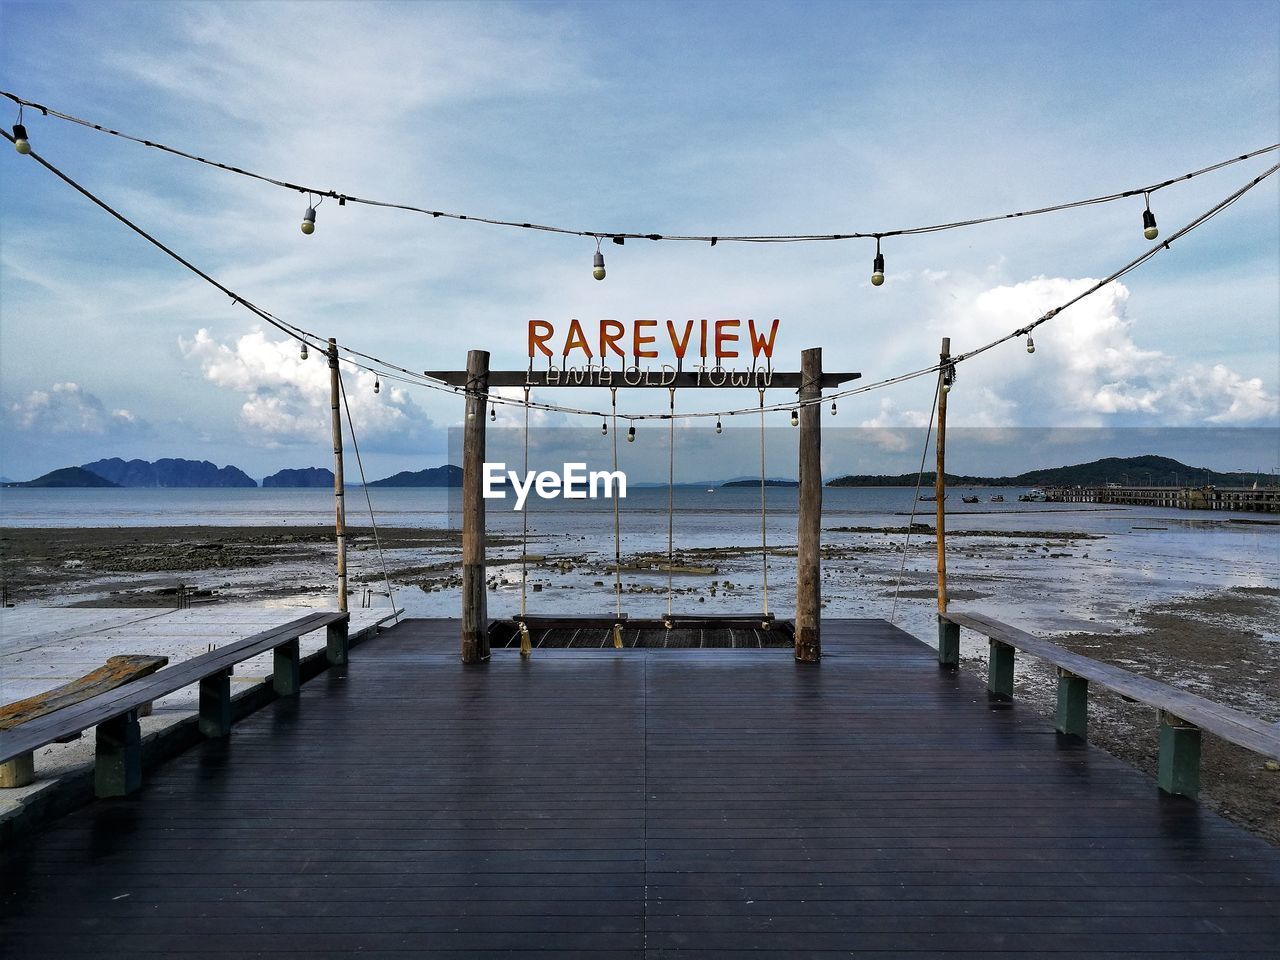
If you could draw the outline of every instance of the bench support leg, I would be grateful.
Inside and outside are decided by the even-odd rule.
[[[1059,733],[1087,740],[1087,721],[1088,681],[1059,667],[1057,672],[1058,676],[1056,728]]]
[[[275,648],[273,655],[273,687],[276,694],[281,697],[297,695],[300,691],[300,648],[298,639],[294,639]]]
[[[231,670],[227,669],[202,679],[199,685],[199,729],[204,736],[210,738],[221,738],[230,735],[232,723],[232,711],[230,685]]]
[[[34,765],[33,752],[28,751],[0,764],[0,788],[16,788],[30,785],[34,780]]]
[[[1013,694],[1015,649],[1011,646],[994,639],[989,639],[989,663],[988,692],[991,697],[1002,700],[1012,700]]]
[[[344,665],[348,664],[349,634],[348,619],[329,624],[327,628],[327,647],[326,651],[328,662],[332,665]]]
[[[960,629],[958,625],[939,617],[938,622],[938,661],[941,666],[952,667],[959,667],[959,649]]]
[[[1166,792],[1195,799],[1198,793],[1200,769],[1201,739],[1200,729],[1162,710],[1160,716],[1160,743],[1158,769],[1158,786]]]
[[[97,725],[95,755],[95,793],[98,798],[129,795],[141,786],[141,742],[140,729],[136,710],[131,710]]]

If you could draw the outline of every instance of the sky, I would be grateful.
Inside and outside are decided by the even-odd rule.
[[[1280,7],[1272,3],[283,3],[2,3],[0,7],[0,88],[66,113],[281,179],[440,210],[589,230],[673,234],[873,232],[1019,210],[1143,186],[1280,141]],[[489,349],[494,369],[523,369],[527,320],[781,318],[775,367],[798,370],[800,350],[821,345],[825,369],[859,371],[867,383],[932,364],[944,335],[958,353],[1025,325],[1145,250],[1140,199],[884,242],[887,283],[870,285],[873,241],[751,245],[636,241],[605,245],[608,278],[592,279],[593,240],[325,202],[310,237],[298,230],[306,198],[26,110],[24,118],[35,151],[221,282],[282,319],[413,370],[462,368],[469,349]],[[328,372],[317,352],[300,361],[296,344],[175,264],[7,143],[0,158],[0,475],[18,480],[105,457],[184,457],[240,466],[253,476],[330,462]],[[1142,267],[1040,327],[1030,356],[1019,339],[960,365],[948,422],[1009,441],[948,448],[958,472],[1012,472],[1117,454],[1117,441],[1223,470],[1280,468],[1280,175]],[[375,395],[372,373],[345,371],[353,424],[369,477],[444,463],[463,408],[457,397],[390,381]],[[921,454],[903,431],[927,425],[934,384],[927,378],[847,398],[823,427],[870,429],[877,442],[827,446],[824,472],[909,472]],[[1151,201],[1164,237],[1266,170],[1274,153],[1156,192]],[[716,475],[717,451],[690,432],[678,471],[690,479]],[[678,410],[716,410],[755,402],[741,391],[685,391]],[[534,398],[598,409],[608,400],[597,391],[541,391]],[[660,391],[619,392],[622,409],[650,413],[666,401]],[[665,446],[637,458],[637,481],[665,477]],[[584,426],[581,417],[535,412],[535,428]],[[782,430],[771,475],[794,475]],[[500,425],[521,426],[520,412],[502,407]],[[680,424],[711,437],[709,420]]]

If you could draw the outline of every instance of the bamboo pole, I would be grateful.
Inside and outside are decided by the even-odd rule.
[[[341,612],[348,612],[348,607],[345,520],[345,499],[342,436],[342,424],[340,410],[340,389],[338,351],[335,338],[329,338],[327,354],[330,371],[331,389],[331,412],[334,464],[335,523],[337,554],[338,607]]]
[[[935,487],[936,509],[937,577],[937,601],[939,615],[947,611],[945,533],[945,446],[949,369],[947,365],[950,359],[950,338],[942,338],[940,357],[943,367],[939,374],[943,381],[939,384],[936,441],[936,470]]]
[[[822,498],[821,453],[821,410],[818,402],[803,404],[799,413],[799,492],[797,555],[797,589],[795,635],[795,660],[802,662],[818,662],[821,657],[820,541]],[[822,378],[822,348],[812,348],[802,351],[800,400],[815,400],[821,396]]]
[[[485,451],[489,355],[487,351],[473,350],[468,352],[463,454],[462,505],[462,622],[461,659],[464,664],[479,664],[490,658],[488,631],[485,558],[485,502],[483,498],[483,466]]]

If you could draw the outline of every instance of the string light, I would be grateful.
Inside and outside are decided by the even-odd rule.
[[[316,216],[316,208],[309,204],[300,226],[301,232],[305,235],[310,235],[314,233]]]
[[[380,382],[379,378],[375,375],[375,382],[373,388],[374,395],[380,393]]]
[[[720,419],[718,416],[715,427],[716,434],[718,435],[722,434],[723,430],[722,424]]]
[[[307,342],[303,342],[300,349],[300,359],[305,362],[309,356],[308,347],[306,343]]]
[[[1033,354],[1035,351],[1035,346],[1033,338],[1029,335],[1028,335],[1026,343],[1026,352],[1029,354]]]
[[[1155,217],[1150,208],[1150,194],[1145,192],[1144,197],[1146,207],[1143,214],[1143,231],[1144,237],[1148,240],[1155,240],[1159,236],[1159,232]]]
[[[603,422],[602,423],[601,429],[601,433],[604,437],[608,435],[608,425],[607,421]]]
[[[605,279],[606,273],[604,258],[603,254],[600,249],[601,240],[597,237],[597,249],[594,257],[592,274],[595,280],[600,281]]]
[[[793,427],[799,424],[798,410],[792,409],[791,411],[790,422]]]
[[[1202,226],[1280,170],[1280,164],[1273,165],[1175,231],[1161,244],[1152,247],[1043,315],[1034,322],[966,352],[952,356],[945,372],[944,390],[949,391],[954,380],[956,364],[993,349],[1050,321],[1064,310],[1090,296],[1141,266],[1160,253],[1171,249],[1171,244]],[[229,297],[236,304],[300,342],[300,357],[305,360],[308,354],[306,337],[315,338],[316,334],[280,318],[247,300],[172,250],[42,157],[34,156],[35,160],[48,171],[178,263]],[[373,368],[350,358],[356,356],[401,373],[403,377],[387,374],[389,379],[461,396],[463,388],[371,356],[349,347],[341,347],[349,355],[339,358],[360,369],[375,373]],[[838,392],[833,396],[842,398],[857,395],[943,371],[944,364],[936,364]],[[555,404],[493,398],[494,403],[505,403],[572,415],[602,415],[597,411]],[[693,412],[678,415],[682,420],[754,412],[755,407],[738,410]],[[1179,178],[1183,179],[1280,148],[1276,145]],[[635,421],[668,416],[655,414],[630,414],[629,419]],[[802,407],[822,402],[822,397],[798,402]],[[0,127],[0,135],[14,143],[15,138]],[[777,404],[763,409],[774,410],[787,409],[785,404]],[[634,422],[629,431],[628,441],[634,441]],[[664,239],[655,235],[649,239]]]
[[[831,406],[831,415],[834,416],[837,414],[837,405],[835,400],[833,400]]]
[[[490,406],[490,422],[496,422],[496,406]]]
[[[636,428],[633,423],[628,429],[627,440],[629,443],[635,441],[636,433]]]
[[[941,388],[944,393],[950,393],[955,379],[956,369],[954,363],[949,363],[943,368],[942,375],[942,383]]]
[[[31,148],[25,126],[20,122],[15,124],[13,128],[14,144],[15,150],[20,154],[25,155],[30,154]]]
[[[0,90],[0,94],[20,106],[31,106],[49,116],[198,163],[299,193],[336,199],[341,206],[350,203],[394,209],[431,216],[575,236],[610,237],[614,243],[621,244],[627,239],[672,240],[717,243],[721,241],[751,242],[755,243],[827,241],[918,235],[969,227],[997,221],[1045,214],[1116,201],[1141,194],[1146,194],[1280,149],[1280,144],[1269,145],[1153,184],[1072,201],[1062,202],[1031,209],[983,216],[966,220],[886,230],[790,235],[763,234],[730,236],[718,235],[683,235],[602,230],[583,230],[428,209],[408,204],[358,197],[332,190],[294,183],[207,158],[152,140],[129,134],[25,99],[9,91]]]
[[[873,262],[873,272],[871,278],[871,282],[873,286],[878,286],[883,285],[885,279],[884,275],[885,265],[884,258],[880,250],[880,237],[876,236],[876,253]]]

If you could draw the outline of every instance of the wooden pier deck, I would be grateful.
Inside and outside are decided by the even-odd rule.
[[[528,663],[507,649],[479,668],[457,663],[458,621],[406,621],[352,652],[348,668],[336,668],[236,726],[229,740],[205,742],[152,774],[136,796],[94,803],[43,830],[0,861],[0,951],[6,958],[119,957],[479,958],[484,957],[919,958],[1275,958],[1280,950],[1280,851],[1185,799],[1161,795],[1152,780],[1093,747],[1059,739],[1048,722],[1020,705],[990,703],[980,680],[939,670],[932,650],[881,621],[825,621],[822,665],[797,665],[786,650],[539,650]]]

